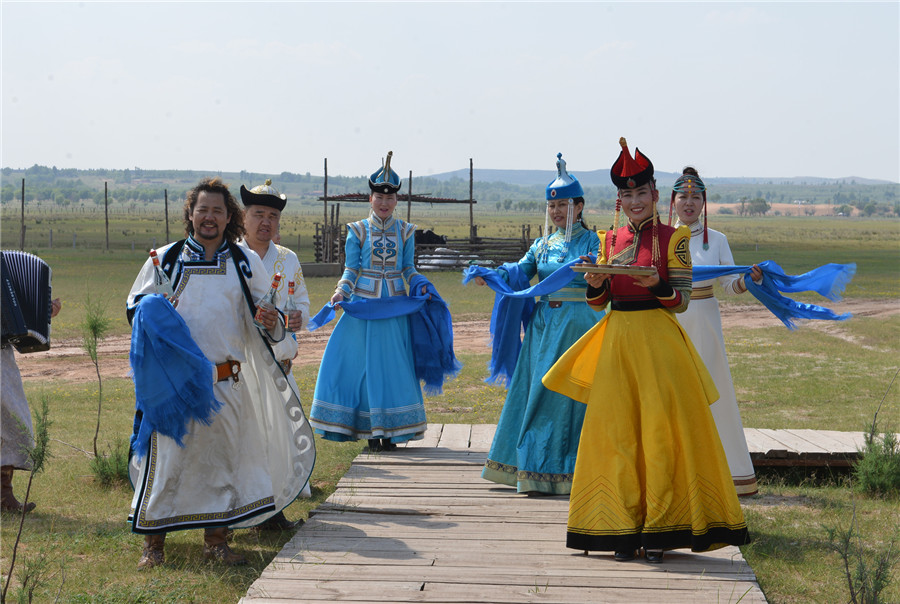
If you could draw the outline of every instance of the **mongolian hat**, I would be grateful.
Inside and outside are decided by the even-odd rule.
[[[369,177],[368,183],[371,191],[387,194],[398,192],[401,186],[401,181],[397,173],[392,170],[390,165],[393,151],[389,151],[383,166]]]
[[[282,211],[286,204],[286,196],[278,192],[275,188],[271,186],[271,179],[267,179],[264,185],[256,186],[249,190],[242,184],[240,191],[242,201],[245,207],[253,205],[260,205],[273,208]]]
[[[620,189],[633,189],[653,181],[654,169],[651,161],[636,148],[634,158],[632,158],[627,146],[626,138],[622,137],[618,140],[622,148],[618,158],[611,168],[610,173],[613,184]]]
[[[582,187],[577,178],[568,174],[566,170],[566,162],[562,158],[562,154],[558,152],[556,161],[558,175],[555,180],[548,184],[546,188],[546,200],[564,199],[584,196]]]

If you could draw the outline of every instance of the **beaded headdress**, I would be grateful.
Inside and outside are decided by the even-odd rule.
[[[702,193],[703,205],[703,250],[709,249],[707,224],[708,220],[707,213],[707,201],[706,186],[695,169],[691,167],[685,167],[682,174],[675,182],[672,189],[669,212],[669,218],[668,222],[671,226],[676,195],[683,192],[689,195],[696,191]]]

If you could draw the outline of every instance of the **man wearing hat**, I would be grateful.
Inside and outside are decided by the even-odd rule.
[[[166,532],[204,528],[204,557],[231,565],[246,564],[246,558],[231,550],[226,541],[228,528],[249,528],[275,515],[295,499],[307,483],[315,461],[314,435],[303,413],[299,398],[278,360],[295,355],[297,341],[286,335],[282,316],[275,310],[255,306],[269,288],[270,276],[259,257],[235,243],[244,230],[241,206],[220,178],[205,179],[189,191],[183,208],[186,238],[158,249],[159,266],[148,259],[134,282],[126,304],[132,327],[131,362],[135,380],[136,412],[130,472],[135,491],[129,516],[133,532],[146,536],[139,569],[148,569],[163,563]],[[162,270],[172,283],[175,297],[167,299],[156,293],[157,270]]]
[[[244,222],[246,233],[240,244],[256,252],[262,260],[272,278],[275,273],[281,273],[282,277],[276,295],[275,306],[283,310],[287,298],[289,281],[294,283],[294,299],[297,309],[288,313],[288,329],[296,334],[304,329],[309,319],[309,298],[299,259],[293,251],[276,243],[279,232],[281,215],[286,203],[286,196],[278,192],[267,178],[265,184],[248,189],[242,185],[240,191],[241,197],[244,207]]]
[[[281,214],[286,204],[286,196],[273,187],[271,180],[267,179],[264,184],[248,189],[242,185],[240,191],[244,209],[245,234],[239,245],[254,251],[262,260],[271,281],[277,272],[282,275],[274,300],[275,306],[285,312],[288,330],[296,335],[305,328],[309,318],[309,298],[298,257],[292,250],[277,244],[275,240],[279,233]],[[262,530],[282,531],[295,528],[296,524],[286,519],[282,511],[258,526]],[[294,283],[293,298],[296,310],[284,311],[289,291],[289,283]],[[281,359],[287,370],[286,375],[295,386],[295,379],[290,371],[291,359]],[[299,496],[310,497],[311,493],[308,482]]]

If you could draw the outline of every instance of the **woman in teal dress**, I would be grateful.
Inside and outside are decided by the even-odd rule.
[[[586,282],[580,273],[567,286],[539,300],[530,318],[492,445],[481,476],[487,480],[515,487],[519,493],[569,494],[571,488],[585,407],[569,398],[546,389],[540,380],[558,358],[603,316],[590,309],[585,300]],[[527,281],[537,275],[542,280],[566,263],[598,251],[599,240],[595,232],[586,229],[581,216],[584,205],[583,190],[577,179],[566,172],[565,162],[559,153],[557,163],[558,177],[546,187],[546,197],[548,204],[544,236],[535,241],[525,255],[517,264],[498,269],[506,279],[510,270],[518,271]],[[551,220],[556,232],[549,233]],[[476,277],[476,282],[483,284],[484,280]]]
[[[409,319],[406,315],[383,319],[361,319],[345,314],[339,320],[326,346],[317,380],[309,421],[321,437],[335,441],[352,441],[368,438],[370,450],[392,450],[399,443],[422,438],[426,429],[426,418],[421,386],[415,372]],[[406,295],[406,284],[418,280],[414,265],[414,225],[393,217],[400,183],[397,173],[390,169],[390,152],[384,166],[369,178],[371,211],[368,218],[348,225],[345,253],[345,269],[331,300],[336,306],[345,300],[384,299]]]

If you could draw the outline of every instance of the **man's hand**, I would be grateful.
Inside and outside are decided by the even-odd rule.
[[[277,326],[278,312],[273,308],[267,308],[263,306],[259,306],[257,310],[256,318],[268,331],[272,331]]]
[[[298,310],[287,313],[287,322],[286,328],[295,331],[302,325],[302,312]]]
[[[61,309],[61,301],[60,297],[55,299],[51,300],[51,318],[57,316]]]

